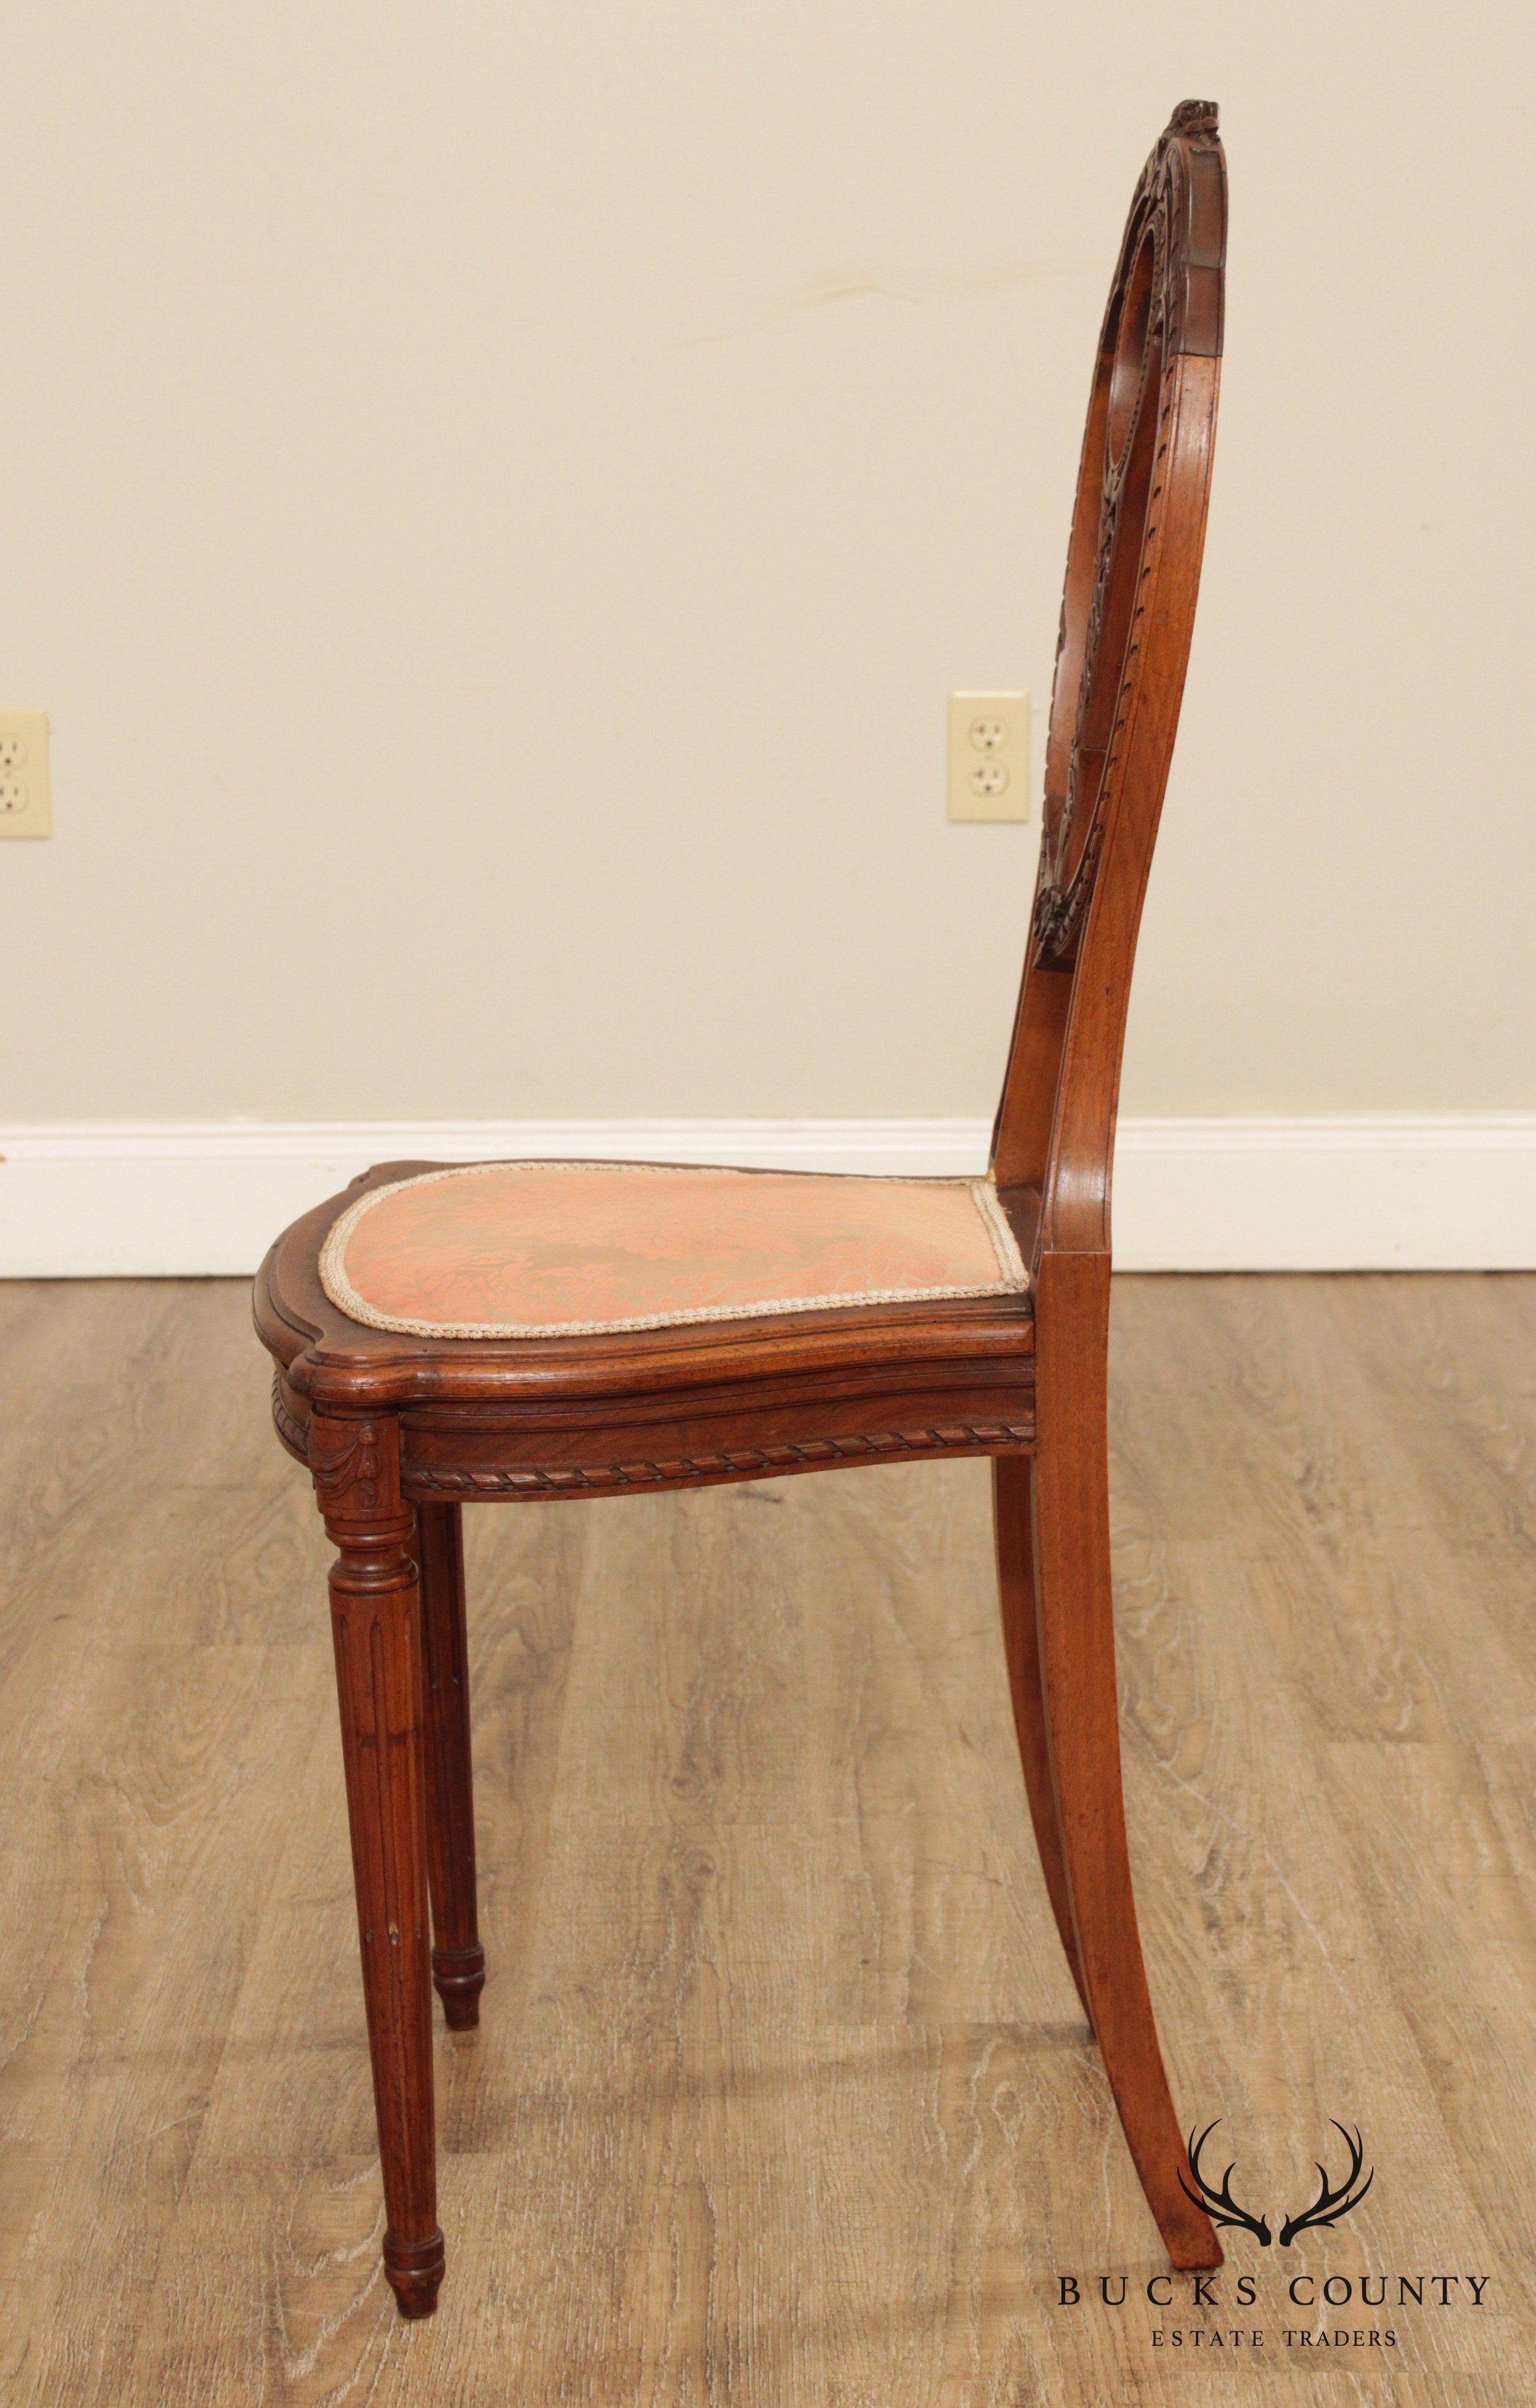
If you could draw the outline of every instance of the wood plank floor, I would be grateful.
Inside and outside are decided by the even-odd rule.
[[[481,2034],[437,2040],[448,2277],[435,2321],[405,2328],[377,2271],[380,2226],[319,1526],[303,1478],[276,1448],[243,1288],[229,1283],[57,1283],[0,1287],[0,2398],[34,2408],[241,2403],[641,2403],[643,2408],[999,2408],[1320,2398],[1414,2407],[1536,2401],[1536,1279],[1126,1279],[1114,1301],[1113,1500],[1128,1799],[1148,1957],[1177,2100],[1273,2224],[1344,2161],[1330,2116],[1361,2128],[1374,2186],[1347,2221],[1283,2250],[1235,2233],[1213,2306],[1146,2301],[1162,2262],[1055,1938],[1028,1834],[997,1627],[984,1465],[884,1468],[685,1496],[485,1509],[467,1517],[487,1986]],[[1353,2287],[1339,2309],[1291,2304],[1330,2277]]]

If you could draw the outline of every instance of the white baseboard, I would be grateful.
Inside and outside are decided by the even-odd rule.
[[[974,1174],[985,1167],[989,1125],[979,1120],[503,1122],[334,1124],[55,1125],[0,1129],[0,1277],[249,1275],[280,1227],[377,1160],[554,1157],[682,1160],[868,1173]],[[1116,1160],[1114,1249],[1117,1267],[1129,1270],[1513,1269],[1536,1268],[1536,1113],[1518,1114],[1129,1119],[1122,1122]]]

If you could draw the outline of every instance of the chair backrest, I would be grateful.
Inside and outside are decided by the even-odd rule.
[[[1136,936],[1181,703],[1199,585],[1219,382],[1227,208],[1225,165],[1213,104],[1187,101],[1176,108],[1136,188],[1099,340],[1074,508],[1049,726],[1042,839],[1031,933],[993,1148],[993,1174],[1019,1216],[1034,1221],[1036,1252],[1108,1253],[1110,1188],[1121,1058]]]

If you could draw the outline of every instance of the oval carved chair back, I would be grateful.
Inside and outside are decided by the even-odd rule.
[[[1200,568],[1219,381],[1227,215],[1226,170],[1213,104],[1182,103],[1146,165],[1133,199],[1097,351],[1071,529],[1047,744],[1043,829],[1033,915],[1011,1055],[994,1136],[993,1170],[1000,1190],[1026,1192],[1040,1250],[1108,1251],[1111,1168],[1122,1046],[1137,928],[1179,716]]]

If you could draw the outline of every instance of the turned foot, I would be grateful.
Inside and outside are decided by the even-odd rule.
[[[413,2321],[435,2314],[445,2265],[444,2238],[439,2229],[423,2241],[398,2243],[391,2233],[386,2233],[382,2254],[386,2276],[394,2291],[400,2315]]]
[[[485,1982],[484,1949],[477,1942],[458,1948],[434,1948],[432,1955],[433,1977],[448,2027],[455,2031],[477,2028],[480,2018],[480,1996]]]

